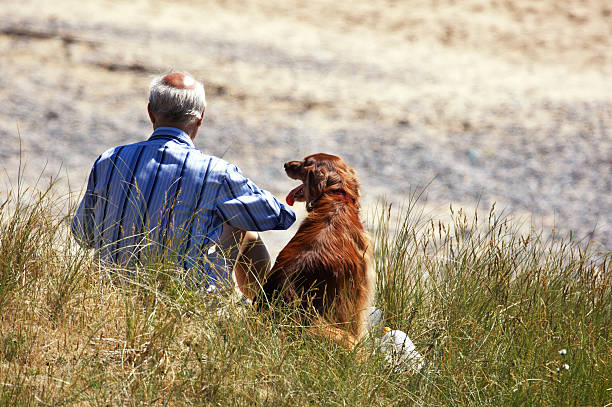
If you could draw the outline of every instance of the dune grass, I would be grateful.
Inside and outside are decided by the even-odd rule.
[[[399,210],[382,203],[370,223],[376,243],[377,305],[385,313],[386,325],[406,331],[428,362],[417,375],[391,368],[366,340],[353,353],[306,332],[294,310],[272,314],[256,312],[230,296],[189,291],[171,277],[175,272],[173,264],[152,264],[137,270],[130,282],[118,284],[108,277],[110,271],[96,262],[92,254],[79,248],[69,235],[70,200],[54,197],[54,186],[41,192],[21,189],[1,197],[0,218],[0,405],[80,405],[361,406],[502,406],[551,405],[603,406],[612,403],[612,292],[611,253],[595,246],[577,245],[570,241],[545,239],[537,230],[520,234],[511,220],[492,212],[483,220],[452,209],[449,223],[437,222],[421,214],[415,198]]]

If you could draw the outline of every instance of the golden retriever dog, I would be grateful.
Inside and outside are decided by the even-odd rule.
[[[263,284],[263,293],[256,299],[257,303],[280,301],[297,304],[304,309],[317,311],[315,320],[311,321],[312,330],[350,348],[354,346],[364,334],[367,318],[367,310],[373,301],[376,279],[373,267],[372,245],[360,219],[359,184],[353,169],[337,156],[321,153],[308,156],[301,161],[292,161],[285,163],[285,171],[290,178],[302,181],[301,185],[291,191],[287,197],[287,203],[291,205],[296,201],[305,202],[308,213],[296,234],[279,254],[274,265]]]

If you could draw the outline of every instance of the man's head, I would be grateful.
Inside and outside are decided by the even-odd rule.
[[[148,109],[150,118],[154,128],[165,126],[177,127],[188,133],[193,140],[203,120],[206,104],[204,87],[189,74],[180,72],[173,72],[154,78],[150,85],[149,102]]]

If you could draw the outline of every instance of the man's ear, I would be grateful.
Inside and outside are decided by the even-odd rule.
[[[308,171],[306,178],[306,184],[308,191],[308,200],[311,201],[315,200],[320,197],[324,190],[327,184],[327,170],[324,168],[316,169],[318,168],[314,168]]]
[[[156,119],[152,111],[149,103],[147,106],[147,109],[150,120],[153,125],[155,125]]]
[[[204,108],[201,113],[201,117],[200,118],[197,122],[196,124],[198,129],[201,126],[204,119],[205,113],[206,108]]]
[[[190,137],[194,140],[204,120],[205,108],[204,108],[201,113],[201,117],[196,121],[192,123],[194,123],[193,131],[191,133]]]

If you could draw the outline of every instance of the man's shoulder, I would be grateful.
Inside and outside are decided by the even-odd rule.
[[[213,165],[219,169],[221,169],[224,171],[232,171],[236,170],[239,171],[239,169],[233,164],[221,158],[215,156],[209,155],[210,156],[206,156],[211,160],[211,165]]]
[[[232,178],[233,174],[238,174],[242,176],[240,169],[235,165],[221,158],[212,155],[208,155],[200,151],[202,157],[197,161],[204,160],[209,170],[209,174],[221,180],[222,179]]]
[[[136,149],[145,142],[143,141],[122,145],[115,146],[107,149],[100,155],[98,160],[106,160],[114,157],[122,151],[127,152],[131,150]]]
[[[186,156],[184,151],[176,157],[183,156],[180,159],[188,171],[206,167],[211,175],[215,174],[220,177],[230,176],[234,174],[242,175],[241,170],[235,165],[223,159],[213,155],[210,155],[194,147],[187,147],[188,155]],[[123,161],[132,155],[134,155],[144,146],[148,145],[150,141],[141,141],[139,142],[116,146],[108,149],[102,153],[96,161],[96,164],[113,163],[118,159]],[[179,150],[183,150],[184,146],[179,149],[173,149],[174,154]]]
[[[138,153],[144,147],[148,147],[161,152],[169,147],[165,144],[161,144],[153,142],[150,140],[143,140],[136,142],[127,144],[119,145],[109,148],[99,155],[98,161],[113,160],[120,156],[124,158],[134,153]],[[196,158],[199,160],[207,160],[210,158],[220,160],[220,159],[208,155],[195,147],[183,146],[170,146],[168,153],[178,155],[185,155],[185,152],[188,152],[191,159]]]

